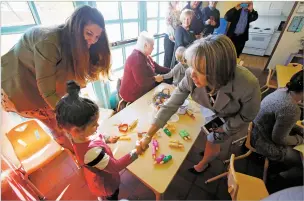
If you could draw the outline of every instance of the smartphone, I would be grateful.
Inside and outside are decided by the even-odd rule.
[[[241,2],[240,7],[245,8],[246,8],[250,5],[247,3],[242,3]]]
[[[215,129],[220,127],[225,123],[224,119],[219,117],[216,117],[210,121],[203,126],[203,130],[205,131],[206,135],[212,134],[213,133],[212,129]]]

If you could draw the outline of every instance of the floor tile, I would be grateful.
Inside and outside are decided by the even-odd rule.
[[[219,181],[217,180],[207,184],[205,184],[205,181],[213,177],[218,175],[219,174],[215,174],[210,171],[210,167],[207,171],[197,176],[197,178],[195,182],[195,186],[196,185],[209,193],[214,194],[216,193],[218,184]]]
[[[178,175],[176,175],[170,184],[164,196],[166,200],[170,198],[171,199],[173,198],[178,200],[182,200],[186,199],[187,196],[189,192],[191,185],[191,183],[186,180],[182,177]]]
[[[189,182],[192,183],[195,181],[196,177],[197,176],[187,170],[195,165],[196,164],[186,159],[181,166],[176,174],[180,176]]]
[[[195,185],[194,184],[191,188],[187,198],[187,200],[213,200],[215,196],[203,190],[197,186]]]
[[[119,199],[127,199],[131,194],[132,196],[132,194],[134,190],[131,186],[127,185],[121,183],[119,189],[120,190],[119,195]]]
[[[216,194],[215,195],[216,199],[221,200],[231,200],[231,197],[229,193],[228,192],[227,180],[228,179],[224,178],[220,180],[219,181],[219,182]]]
[[[136,177],[131,174],[133,173],[130,173],[127,169],[121,176],[121,183],[126,184],[124,185],[131,186],[133,190],[134,189],[139,185],[142,184]]]
[[[139,200],[155,200],[155,193],[150,189],[143,184],[140,185],[139,184],[135,190],[134,190],[133,194],[137,197],[138,197]]]
[[[199,155],[199,152],[203,150],[197,148],[193,146],[189,152],[186,158],[188,160],[196,164],[202,159],[202,156]]]

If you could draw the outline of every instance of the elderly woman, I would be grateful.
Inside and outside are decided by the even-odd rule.
[[[181,24],[180,20],[180,16],[181,12],[178,8],[179,1],[172,1],[170,2],[168,2],[168,10],[166,15],[166,19],[167,31],[164,40],[164,66],[166,67],[170,67],[173,55],[174,55],[175,35],[175,31],[177,27]]]
[[[144,31],[140,33],[137,42],[136,47],[126,61],[124,70],[124,74],[122,78],[120,90],[119,92],[122,99],[126,102],[133,102],[152,89],[156,86],[156,81],[163,81],[161,80],[155,80],[156,74],[164,74],[169,72],[171,70],[168,68],[162,67],[152,60],[151,56],[150,56],[154,48],[154,39],[152,34],[151,36],[148,32]]]
[[[237,53],[237,55],[238,59],[243,50],[245,45],[246,41],[248,41],[249,31],[248,33],[250,23],[258,19],[258,13],[253,8],[253,3],[251,2],[244,2],[243,5],[249,5],[246,7],[241,7],[241,3],[239,3],[234,7],[227,11],[226,15],[225,13],[225,18],[230,24],[229,28],[227,32],[227,36],[231,39],[235,46]]]
[[[186,51],[185,56],[189,66],[192,66],[186,72],[185,76],[173,93],[169,100],[161,107],[148,131],[146,136],[136,148],[146,150],[151,139],[158,129],[163,127],[170,118],[178,109],[190,95],[195,102],[213,111],[219,117],[224,118],[225,124],[207,136],[205,152],[203,159],[189,171],[196,174],[203,172],[208,167],[210,162],[220,153],[220,143],[224,142],[228,137],[238,132],[243,125],[245,125],[254,119],[259,110],[261,97],[258,80],[252,73],[243,67],[237,66],[236,61],[236,52],[233,44],[229,38],[223,35],[218,35],[214,36],[210,36],[199,40],[189,47]]]
[[[8,53],[1,57],[1,86],[2,106],[6,112],[14,112],[26,118],[35,118],[41,121],[51,129],[53,136],[57,142],[66,148],[72,149],[71,145],[65,135],[57,126],[54,110],[56,104],[66,92],[66,82],[69,80],[76,80],[83,87],[90,81],[100,80],[100,75],[107,77],[110,70],[110,50],[103,15],[95,8],[88,6],[83,6],[74,11],[71,17],[67,20],[65,24],[55,27],[35,27],[27,31],[13,48]]]
[[[303,77],[303,70],[294,75],[286,86],[286,88],[281,88],[270,94],[264,98],[261,104],[261,109],[253,122],[253,126],[251,138],[251,143],[258,153],[265,156],[269,159],[275,161],[282,162],[293,167],[302,166],[302,161],[299,152],[293,149],[293,146],[303,144],[303,129],[299,128],[296,123],[300,118],[301,111],[297,103],[303,101],[303,92],[304,88]]]
[[[183,10],[180,16],[180,19],[182,23],[182,25],[177,27],[176,31],[175,32],[175,39],[174,54],[176,50],[179,46],[187,47],[191,44],[192,44],[195,39],[195,35],[194,34],[190,29],[191,22],[194,15],[194,13],[193,11],[189,9],[184,9],[186,10]],[[174,58],[173,56],[171,64],[171,68],[172,68],[177,64],[175,56]]]

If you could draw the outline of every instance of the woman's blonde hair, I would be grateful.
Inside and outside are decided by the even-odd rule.
[[[190,16],[192,20],[194,13],[194,11],[189,9],[184,9],[181,13],[180,17],[180,21],[183,22],[183,21],[186,16]]]
[[[220,87],[227,85],[228,82],[234,79],[235,68],[237,64],[236,60],[237,56],[235,48],[232,42],[227,36],[223,35],[211,35],[195,42],[186,50],[185,54],[185,58],[189,66],[191,66],[200,73],[205,75],[208,83],[208,87],[210,88],[212,93],[216,92]]]

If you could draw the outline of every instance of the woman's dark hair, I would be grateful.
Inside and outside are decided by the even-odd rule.
[[[107,34],[105,28],[105,23],[103,15],[95,8],[86,5],[78,8],[73,13],[67,20],[65,24],[61,27],[62,31],[61,40],[63,56],[67,59],[67,66],[72,66],[76,76],[76,79],[87,82],[88,81],[94,81],[99,79],[101,74],[104,78],[108,78],[110,70],[111,64],[111,54]],[[84,38],[84,26],[91,23],[99,25],[103,29],[99,40],[88,49],[87,44]]]
[[[302,70],[298,72],[292,76],[290,80],[286,85],[286,86],[288,89],[288,91],[292,91],[297,93],[302,92],[303,92],[304,88],[303,87],[303,70]]]
[[[67,93],[57,104],[55,109],[56,113],[56,118],[58,126],[67,130],[73,127],[85,128],[92,120],[94,120],[99,111],[97,104],[90,100],[86,98],[79,97],[80,87],[75,81],[72,80],[67,82]]]

